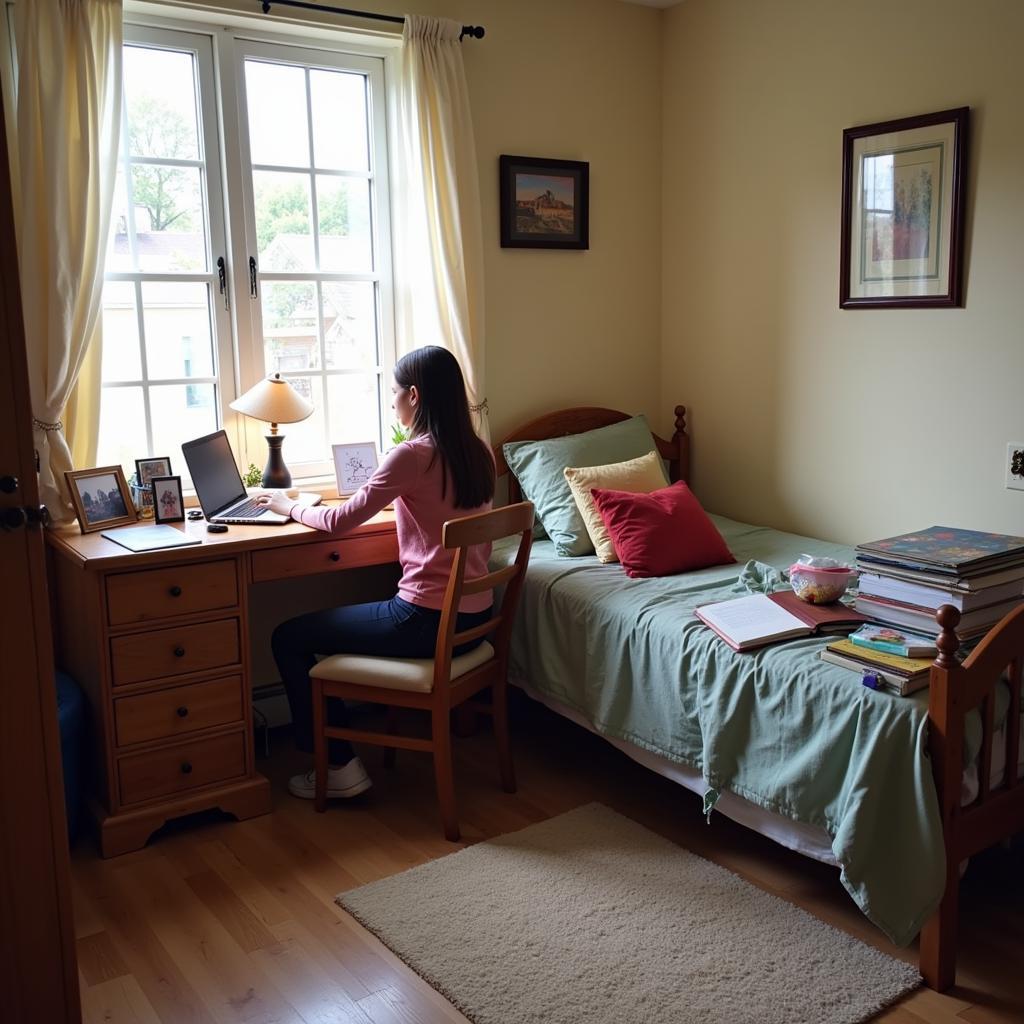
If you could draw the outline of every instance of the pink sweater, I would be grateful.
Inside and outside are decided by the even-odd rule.
[[[428,434],[401,444],[386,455],[371,479],[341,506],[292,506],[290,516],[301,524],[336,534],[342,534],[363,523],[394,501],[402,577],[399,583],[398,596],[411,603],[433,609],[441,609],[454,553],[442,547],[441,534],[444,521],[490,509],[491,502],[474,509],[455,509],[452,481],[448,481],[446,495],[442,500],[442,467],[440,457],[430,462],[436,451]],[[491,545],[483,544],[470,549],[465,577],[469,579],[486,574]],[[487,610],[492,602],[492,592],[486,591],[462,599],[459,611],[472,612]]]

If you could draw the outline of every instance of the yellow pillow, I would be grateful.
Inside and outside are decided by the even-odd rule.
[[[612,541],[590,493],[593,488],[616,490],[631,493],[648,493],[665,487],[668,483],[661,458],[656,450],[642,456],[616,464],[579,468],[565,468],[563,472],[595,549],[597,556],[601,562],[615,562],[619,560]]]

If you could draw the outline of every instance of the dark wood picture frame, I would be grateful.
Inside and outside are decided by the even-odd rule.
[[[111,528],[136,522],[138,517],[126,478],[120,465],[88,469],[65,471],[65,478],[82,534]],[[89,514],[95,503],[89,492],[83,490],[82,482],[103,477],[113,477],[125,510],[124,514],[106,516],[97,519]],[[89,502],[85,501],[85,496],[89,496]]]
[[[186,517],[181,477],[176,475],[153,477],[150,482],[152,490],[154,519],[157,524],[184,522]],[[162,515],[160,496],[163,489],[169,485],[175,489],[177,497],[176,510],[167,515]]]
[[[966,196],[969,108],[964,107],[851,128],[843,131],[843,169],[840,271],[840,308],[956,308],[963,304],[963,248]],[[880,200],[873,208],[864,205],[865,180],[871,177],[873,194]]]
[[[499,159],[500,225],[501,248],[589,249],[589,162],[502,155]]]
[[[170,457],[151,457],[135,460],[136,480],[140,487],[146,487],[152,479],[158,476],[166,477],[172,475],[171,462]],[[157,463],[161,465],[159,472],[147,471],[147,467]]]

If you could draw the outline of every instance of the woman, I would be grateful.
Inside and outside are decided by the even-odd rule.
[[[403,356],[394,369],[392,406],[400,423],[408,430],[409,439],[387,454],[369,481],[340,507],[303,507],[281,493],[262,495],[259,502],[308,526],[339,535],[357,526],[394,502],[402,574],[397,595],[388,601],[342,607],[303,615],[280,624],[272,636],[272,649],[290,704],[298,750],[313,752],[311,684],[308,675],[317,655],[352,654],[428,658],[434,654],[441,609],[453,557],[440,543],[444,521],[491,508],[496,473],[491,452],[474,432],[462,373],[454,356],[441,347],[427,346]],[[329,741],[328,797],[352,797],[368,789],[372,782],[348,741]],[[456,627],[459,632],[489,620],[492,595],[486,592],[462,599]],[[480,545],[471,550],[466,571],[467,579],[486,574],[490,545]],[[295,797],[314,798],[315,770],[291,778],[288,789]],[[336,727],[347,724],[343,701],[330,700],[327,720]],[[456,651],[462,654],[482,641],[478,640]]]

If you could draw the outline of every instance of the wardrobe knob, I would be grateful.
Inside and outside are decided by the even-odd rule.
[[[336,551],[332,551],[329,556],[330,560],[333,562],[340,562],[341,558],[340,552]]]
[[[181,596],[182,592],[182,587],[175,585],[169,588],[169,592],[170,596],[176,598]]]
[[[175,647],[173,652],[175,657],[180,658],[184,657],[186,652],[184,648],[180,646]]]
[[[181,764],[181,773],[186,775],[192,773],[192,767],[191,763],[186,761]]]
[[[189,713],[187,706],[181,706],[176,709],[176,713],[178,717],[182,718],[186,718]]]

